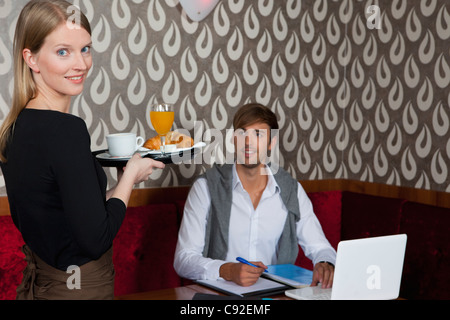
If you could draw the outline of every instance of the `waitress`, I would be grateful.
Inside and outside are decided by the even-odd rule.
[[[0,130],[0,157],[13,221],[21,233],[26,244],[23,249],[27,263],[22,282],[17,289],[17,299],[112,299],[114,295],[114,267],[112,261],[112,243],[122,223],[133,186],[147,179],[155,168],[164,168],[164,164],[135,154],[129,161],[117,184],[113,189],[106,191],[107,179],[103,170],[91,153],[89,132],[83,120],[69,113],[71,97],[81,93],[88,73],[92,65],[91,44],[91,29],[87,18],[74,5],[62,0],[32,0],[23,9],[18,19],[14,41],[14,90],[12,107]],[[74,266],[79,268],[80,286],[74,288],[66,283]]]

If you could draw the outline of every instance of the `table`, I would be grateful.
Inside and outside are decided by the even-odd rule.
[[[154,314],[164,314],[166,319],[181,319],[187,315],[193,316],[192,319],[196,319],[195,317],[227,319],[233,319],[237,315],[251,315],[258,318],[279,320],[281,318],[290,318],[294,315],[299,314],[305,310],[316,310],[320,317],[330,318],[335,316],[341,310],[336,308],[336,304],[331,308],[323,307],[317,310],[312,304],[318,302],[310,301],[300,301],[294,300],[284,295],[279,295],[271,297],[272,301],[262,300],[235,300],[225,299],[215,300],[211,299],[199,300],[191,300],[197,292],[198,293],[225,296],[211,289],[196,284],[180,287],[125,295],[116,297],[116,300],[123,300],[118,304],[122,308],[124,303],[130,304],[131,309],[142,308],[143,313],[151,311]],[[386,316],[386,308],[380,308],[374,309],[369,307],[372,316],[380,312],[379,317]],[[343,313],[351,310],[345,304],[341,304]],[[388,313],[394,315],[392,305],[392,303]],[[293,303],[286,300],[293,300]]]
[[[229,299],[224,295],[206,287],[196,284],[179,287],[152,291],[119,296],[114,299],[122,302],[113,305],[118,306],[123,310],[124,306],[128,306],[126,310],[132,310],[138,314],[146,314],[163,315],[164,319],[183,319],[187,316],[191,316],[190,319],[204,318],[219,319],[233,319],[238,315],[250,315],[258,318],[279,320],[284,317],[288,318],[289,316],[298,312],[298,303],[292,303],[280,300],[292,300],[284,295],[280,295],[275,297],[269,297],[274,300]],[[196,293],[200,293],[220,296],[224,296],[224,299],[211,299],[211,296],[201,300],[192,300]],[[327,316],[322,310],[319,314]],[[335,309],[327,308],[334,312]]]
[[[114,299],[118,300],[192,300],[195,294],[199,293],[224,296],[224,295],[216,291],[197,284],[188,285],[180,287],[165,289],[152,291],[119,296]],[[292,299],[283,295],[278,295],[270,298],[277,300],[292,300]]]
[[[192,300],[195,294],[198,293],[214,295],[225,296],[225,295],[214,290],[197,284],[193,284],[180,287],[164,289],[152,291],[131,294],[115,297],[115,300]],[[286,296],[278,294],[278,295],[268,297],[274,300],[295,300]],[[406,300],[400,297],[399,296],[396,300]]]

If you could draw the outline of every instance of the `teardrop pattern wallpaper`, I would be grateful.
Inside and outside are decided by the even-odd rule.
[[[348,179],[450,192],[450,3],[445,0],[221,0],[208,17],[200,22],[193,22],[187,17],[178,0],[74,0],[91,21],[94,61],[83,94],[73,98],[72,113],[84,119],[91,134],[93,151],[107,148],[105,136],[110,133],[131,131],[148,139],[155,135],[149,116],[149,106],[155,102],[174,103],[176,114],[173,129],[185,129],[197,140],[209,143],[202,161],[168,166],[152,175],[152,180],[137,187],[190,185],[195,177],[216,162],[224,162],[228,151],[232,118],[238,107],[248,102],[259,102],[271,108],[279,116],[279,164],[300,180],[331,179]],[[2,0],[0,4],[0,122],[8,112],[12,89],[12,41],[18,14],[27,0]],[[106,168],[110,183],[114,183],[116,169]],[[0,192],[6,194],[3,179],[0,175]],[[212,129],[223,133],[221,141],[214,135]]]

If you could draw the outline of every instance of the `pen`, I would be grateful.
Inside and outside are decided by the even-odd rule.
[[[236,260],[242,263],[258,268],[262,268],[258,266],[251,263],[245,259],[240,257],[237,257]],[[268,272],[267,269],[264,269],[264,272]]]

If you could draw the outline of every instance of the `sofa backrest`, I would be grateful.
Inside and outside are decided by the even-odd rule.
[[[450,209],[426,205],[413,202],[406,202],[403,207],[400,228],[400,233],[406,233],[408,237],[407,244],[401,290],[400,296],[409,299],[450,299],[450,227]]]
[[[23,239],[20,233],[13,223],[11,216],[0,216],[0,294],[0,300],[13,300],[16,296],[16,289],[22,280],[22,272],[26,265],[25,256],[21,250],[24,243]]]
[[[417,203],[400,199],[375,196],[345,191],[342,194],[342,223],[341,236],[342,240],[354,239],[404,233],[408,235],[400,293],[400,297],[407,299],[450,299],[450,291],[447,287],[450,283],[450,235],[449,231],[450,219],[450,209]]]
[[[156,204],[137,207],[129,207],[122,225],[113,243],[113,260],[116,272],[115,283],[115,296],[127,294],[181,286],[181,281],[173,267],[173,260],[178,234],[178,224],[177,209],[175,204]]]
[[[311,192],[307,194],[312,203],[314,212],[316,215],[322,227],[322,229],[326,237],[335,250],[341,238],[341,222],[342,200],[342,191],[324,191],[322,192]],[[313,270],[313,265],[310,259],[307,258],[299,245],[299,253],[295,264],[309,270]]]
[[[387,235],[395,234],[399,233],[402,207],[406,201],[402,199],[391,198],[375,196],[352,192],[344,191],[342,197],[342,220],[341,239],[346,240]]]

